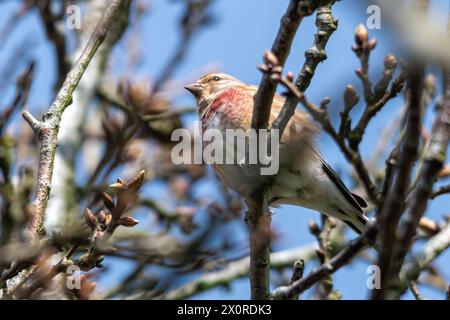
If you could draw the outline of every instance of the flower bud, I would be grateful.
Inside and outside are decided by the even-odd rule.
[[[103,194],[101,194],[104,205],[108,208],[108,210],[112,211],[114,208],[115,207],[113,199],[110,195],[104,192],[101,193]]]
[[[326,109],[328,105],[331,101],[330,97],[325,97],[321,100],[320,104],[320,108],[322,109]]]
[[[273,66],[277,66],[279,63],[279,61],[275,54],[269,50],[266,50],[264,53],[263,58],[264,62]]]
[[[292,71],[288,71],[287,75],[286,76],[287,80],[291,82],[294,82],[294,75]]]
[[[384,65],[385,69],[389,69],[392,70],[396,68],[397,66],[397,61],[396,57],[392,54],[388,54],[385,58],[384,61]]]
[[[370,39],[369,42],[369,46],[370,50],[372,50],[376,47],[377,43],[377,41],[374,37],[373,39]]]
[[[102,210],[100,210],[97,214],[96,216],[99,222],[103,224],[105,224],[105,220],[106,216],[105,212]]]
[[[141,170],[136,176],[127,186],[127,188],[137,190],[141,187],[144,180],[145,174],[145,170]]]
[[[359,98],[357,94],[356,95],[356,90],[354,89],[352,85],[347,85],[345,89],[343,99],[344,97],[344,103],[346,108],[351,108],[357,104],[359,100]]]
[[[120,217],[117,221],[118,224],[127,227],[132,227],[138,224],[139,222],[139,221],[129,216],[122,216],[124,217]]]
[[[109,188],[116,192],[118,191],[125,190],[126,188],[126,187],[123,183],[117,182],[115,183],[114,183],[110,185],[109,184]]]
[[[112,215],[110,214],[105,214],[104,225],[106,226],[110,224],[108,223],[110,223],[112,219]]]
[[[85,220],[87,224],[91,229],[95,229],[98,223],[98,220],[89,208],[86,208],[85,215]]]
[[[364,43],[368,41],[368,32],[364,25],[362,24],[360,24],[356,27],[355,32],[355,41],[358,46],[362,46],[363,44]]]

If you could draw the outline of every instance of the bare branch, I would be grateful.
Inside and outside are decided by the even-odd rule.
[[[113,0],[110,4],[81,55],[67,76],[62,86],[48,112],[44,114],[43,119],[39,127],[39,138],[41,146],[39,159],[38,180],[38,184],[34,204],[36,209],[28,230],[30,238],[35,238],[40,236],[44,233],[43,224],[50,191],[52,178],[54,161],[57,144],[57,138],[61,116],[64,111],[71,103],[72,99],[72,95],[96,51],[105,38],[112,24],[120,6],[124,0]],[[38,122],[27,113],[23,116],[30,124],[37,128]]]
[[[381,245],[378,265],[381,267],[381,289],[373,290],[372,299],[384,299],[388,284],[393,260],[394,246],[396,235],[397,224],[404,209],[406,195],[410,181],[410,176],[413,165],[417,158],[421,126],[422,102],[422,96],[424,88],[424,66],[421,62],[416,62],[409,71],[408,78],[408,100],[407,115],[404,134],[401,143],[398,156],[398,169],[395,177],[387,192],[387,197],[381,210],[378,214],[380,227],[379,240]]]
[[[295,85],[300,92],[305,92],[309,85],[316,69],[319,64],[327,58],[325,50],[326,45],[333,32],[337,29],[337,19],[333,19],[331,8],[333,4],[328,4],[317,9],[316,18],[317,33],[316,33],[312,47],[305,52],[306,59],[296,80]],[[280,140],[283,133],[298,104],[298,98],[294,95],[288,95],[282,109],[273,123],[272,127],[279,130]]]
[[[430,199],[434,199],[434,198],[439,196],[442,195],[450,193],[450,185],[446,185],[438,188],[431,193],[430,198]]]
[[[251,271],[250,278],[252,299],[267,299],[269,295],[270,248],[270,229],[271,213],[268,211],[267,200],[266,186],[262,185],[260,189],[254,191],[254,199],[247,199],[249,209],[248,216],[250,235],[250,257]],[[266,64],[268,60],[272,65],[277,66],[276,70],[280,72],[289,54],[292,42],[296,32],[303,18],[310,15],[320,6],[336,2],[333,0],[323,0],[315,1],[307,0],[301,1],[295,0],[291,0],[287,10],[282,18],[276,39],[273,44],[270,52],[266,52],[264,58]],[[257,129],[264,129],[268,127],[272,102],[276,91],[277,82],[272,79],[272,74],[269,72],[263,74],[257,91],[254,97],[254,106],[252,120],[252,128]]]
[[[418,179],[412,191],[408,196],[407,204],[407,208],[403,216],[398,234],[398,241],[396,241],[396,247],[393,267],[392,271],[393,275],[398,273],[402,265],[408,251],[411,245],[420,220],[426,209],[428,201],[432,192],[432,188],[446,159],[446,152],[450,139],[450,73],[444,71],[444,96],[442,105],[438,107],[438,114],[432,129],[431,137],[424,156],[424,162],[421,167],[418,174]],[[393,296],[398,297],[398,290]]]
[[[417,287],[417,283],[414,281],[412,281],[410,285],[410,289],[416,300],[423,300],[423,298],[420,293]]]
[[[222,285],[226,285],[239,278],[247,276],[250,270],[250,257],[246,257],[241,259],[231,262],[222,270],[215,272],[205,274],[198,279],[186,284],[179,288],[169,292],[160,297],[163,299],[184,299],[218,286]],[[291,266],[299,259],[307,262],[316,258],[315,250],[318,246],[315,243],[279,252],[271,253],[270,258],[272,269],[280,269]],[[339,240],[337,239],[336,246],[340,247]]]
[[[448,224],[437,234],[430,239],[421,250],[421,251],[417,258],[405,264],[402,269],[399,276],[401,284],[400,292],[404,292],[408,287],[409,283],[418,279],[421,272],[425,269],[430,266],[431,262],[441,255],[444,251],[450,247],[450,223],[446,223]]]
[[[364,231],[358,238],[352,241],[341,251],[326,263],[315,269],[307,276],[299,280],[288,286],[277,288],[272,295],[273,299],[289,299],[303,292],[327,276],[335,272],[342,267],[350,262],[361,250],[374,241],[376,233],[376,226],[371,226]]]

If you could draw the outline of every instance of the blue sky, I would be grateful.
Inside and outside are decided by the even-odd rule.
[[[255,67],[260,63],[263,51],[271,46],[278,29],[279,20],[286,8],[288,1],[266,0],[216,0],[213,7],[217,21],[213,26],[202,31],[194,41],[185,61],[176,74],[180,80],[204,70],[205,66],[227,72],[247,83],[258,84],[261,76]],[[366,22],[366,2],[358,0],[338,1],[333,8],[333,15],[339,19],[338,28],[327,45],[328,59],[319,66],[307,94],[311,101],[318,102],[325,96],[331,97],[330,112],[336,116],[340,112],[343,91],[346,85],[352,83],[358,91],[362,88],[353,71],[360,65],[351,50],[353,42],[353,32],[357,24]],[[53,98],[53,87],[55,79],[54,51],[47,41],[37,15],[33,14],[22,20],[5,43],[0,43],[0,72],[8,67],[13,50],[25,40],[32,45],[32,50],[26,54],[37,60],[36,76],[31,93],[28,107],[36,114],[45,110]],[[151,13],[142,23],[140,48],[144,56],[144,62],[136,71],[140,78],[155,78],[177,44],[178,36],[178,21],[183,9],[180,1],[152,0]],[[309,219],[319,220],[317,213],[297,207],[283,207],[276,210],[273,220],[273,225],[281,236],[273,246],[274,251],[309,243],[315,239],[306,231]],[[340,290],[344,299],[364,299],[369,294],[365,285],[367,264],[358,261],[337,272],[334,277],[336,289]],[[381,73],[383,57],[389,53],[400,54],[402,49],[382,15],[382,29],[370,31],[370,36],[378,39],[378,45],[371,58],[371,78],[375,81]],[[297,74],[304,60],[304,51],[310,47],[316,30],[313,16],[304,20],[295,38],[290,56],[284,70],[291,70]],[[367,155],[376,147],[381,131],[402,105],[402,99],[395,99],[389,103],[371,124],[362,146],[362,154]],[[216,289],[197,295],[195,299],[247,299],[249,295],[248,279],[242,279],[235,282],[230,290]],[[325,157],[338,171],[348,172],[349,167],[340,152],[326,135],[320,135],[318,144]],[[437,219],[447,212],[449,197],[444,196],[431,203],[427,215]],[[0,107],[12,98],[17,72],[24,67],[20,66],[10,78],[10,82],[0,88]],[[0,4],[0,30],[18,5],[20,1],[11,0]],[[130,267],[121,262],[112,261],[113,270],[120,269],[100,284],[105,287],[117,280]],[[125,46],[121,42],[114,51],[115,73],[125,72],[121,52]],[[436,0],[432,2],[432,14],[449,13],[448,2]],[[448,252],[438,259],[438,265],[450,280],[450,272],[444,268],[450,264],[450,253]],[[421,287],[422,295],[431,298],[442,298],[442,295],[431,289]],[[240,237],[245,240],[244,226],[233,226],[240,232],[230,229],[230,237]],[[192,99],[187,93],[177,98],[179,104],[193,103]],[[351,116],[358,116],[363,108],[361,103]],[[427,115],[427,124],[431,123],[433,115]],[[311,270],[314,264],[307,264],[307,271]],[[411,298],[409,293],[404,297]]]

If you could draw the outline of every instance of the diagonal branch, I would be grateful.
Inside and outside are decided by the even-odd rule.
[[[273,299],[290,299],[300,294],[318,282],[347,264],[363,249],[369,244],[373,243],[377,230],[375,226],[371,226],[364,231],[359,237],[351,242],[341,251],[327,262],[312,271],[308,276],[296,281],[288,286],[280,287],[275,290],[272,295]]]
[[[234,280],[247,276],[249,272],[249,257],[244,257],[244,258],[231,262],[223,269],[216,272],[208,273],[193,281],[188,283],[161,296],[158,298],[173,300],[184,299],[221,285],[225,286],[230,284]],[[274,269],[280,269],[291,266],[296,261],[300,259],[306,262],[310,261],[316,258],[316,243],[303,246],[283,251],[271,253],[270,257],[271,261],[271,267]],[[342,245],[337,238],[334,244],[339,247]]]
[[[330,37],[337,27],[337,19],[333,19],[331,8],[333,4],[328,4],[317,9],[316,18],[317,33],[316,33],[312,47],[305,52],[306,59],[296,80],[294,81],[296,86],[300,92],[305,92],[308,87],[309,87],[311,80],[318,65],[327,58],[325,50],[326,45]],[[294,112],[299,101],[295,95],[288,95],[280,113],[274,121],[272,127],[280,130],[279,137],[281,138],[282,134]]]
[[[62,114],[71,103],[72,99],[72,95],[95,53],[105,38],[112,24],[120,6],[123,0],[113,0],[110,4],[96,28],[91,38],[84,49],[79,58],[67,76],[62,86],[50,108],[43,116],[42,122],[37,120],[29,113],[24,111],[23,116],[37,134],[41,145],[40,150],[38,173],[38,181],[34,204],[35,210],[28,229],[29,236],[33,239],[38,237],[45,233],[43,226],[51,185],[56,147],[57,147],[57,137]]]
[[[428,267],[432,262],[434,260],[442,254],[446,249],[450,248],[450,223],[446,223],[448,224],[438,233],[434,236],[426,243],[418,256],[410,262],[405,264],[402,268],[399,276],[401,283],[400,292],[404,291],[407,287],[410,282],[418,279],[422,271]]]

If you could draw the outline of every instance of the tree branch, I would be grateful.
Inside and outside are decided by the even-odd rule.
[[[71,103],[72,99],[72,95],[96,51],[105,38],[112,24],[120,6],[123,0],[113,0],[110,4],[81,55],[67,76],[62,86],[48,112],[44,114],[42,122],[38,121],[27,112],[23,114],[24,118],[38,134],[41,147],[40,151],[38,173],[38,181],[34,204],[35,211],[28,229],[29,236],[33,239],[38,237],[45,233],[43,226],[51,185],[54,161],[57,144],[57,138],[61,116],[65,110]]]
[[[377,230],[375,226],[371,226],[364,231],[358,238],[352,241],[341,251],[327,262],[312,271],[308,276],[296,281],[290,285],[277,288],[272,295],[272,299],[290,299],[300,294],[318,282],[347,264],[363,249],[369,244],[374,242]]]
[[[205,274],[199,278],[165,294],[159,297],[162,299],[168,299],[173,300],[184,299],[218,286],[224,286],[228,285],[235,280],[247,276],[250,270],[250,260],[249,256],[244,258],[230,262],[225,268],[219,271]],[[270,254],[271,268],[276,269],[280,269],[291,266],[299,259],[307,262],[316,258],[316,243],[311,244]],[[340,239],[337,239],[332,243],[338,247],[342,246]]]
[[[250,237],[250,262],[251,266],[250,271],[251,295],[252,299],[267,299],[269,295],[270,248],[270,230],[271,214],[268,210],[267,199],[266,186],[262,185],[258,190],[254,190],[252,199],[247,199],[247,203],[249,208],[248,218]],[[291,0],[286,12],[282,18],[278,32],[270,52],[265,53],[264,59],[268,60],[280,70],[283,66],[289,54],[292,42],[296,32],[303,18],[310,15],[319,7],[330,3],[334,3],[334,0],[321,0],[317,1],[305,0]],[[254,97],[254,106],[252,120],[252,128],[257,129],[267,129],[269,120],[272,102],[275,94],[277,83],[272,77],[272,73],[264,73],[261,80],[257,91]]]
[[[408,284],[418,279],[421,272],[429,266],[433,260],[434,260],[447,249],[450,248],[450,223],[446,223],[448,224],[437,234],[430,239],[424,246],[417,258],[408,263],[404,265],[401,271],[399,276],[401,285],[400,292],[404,292],[408,288]]]
[[[401,222],[396,247],[392,272],[394,276],[399,272],[407,253],[410,248],[420,220],[426,209],[428,201],[432,192],[432,188],[446,159],[446,153],[450,138],[450,73],[444,71],[443,77],[444,89],[443,105],[438,106],[438,114],[432,129],[431,137],[424,156],[424,162],[419,171],[417,183],[412,191],[408,196],[407,207]],[[399,298],[400,293],[398,289],[392,292],[392,298]]]
[[[408,72],[408,103],[405,129],[398,154],[398,167],[396,175],[392,177],[392,182],[387,192],[387,197],[378,216],[380,227],[379,240],[381,245],[378,263],[381,270],[381,288],[372,292],[372,299],[384,299],[389,281],[390,281],[393,258],[394,247],[398,222],[405,206],[405,198],[410,182],[410,178],[412,167],[418,156],[418,146],[420,137],[422,110],[422,96],[424,88],[424,67],[423,63],[415,62]]]
[[[295,85],[300,92],[305,92],[308,87],[309,87],[311,80],[318,65],[327,58],[325,50],[326,45],[330,37],[337,27],[337,19],[333,18],[331,9],[333,4],[328,4],[317,9],[316,18],[317,33],[316,33],[312,47],[305,52],[306,59],[296,80],[295,81]],[[284,131],[298,104],[298,98],[294,95],[290,94],[287,97],[282,109],[272,124],[273,129],[279,129],[280,140]]]

